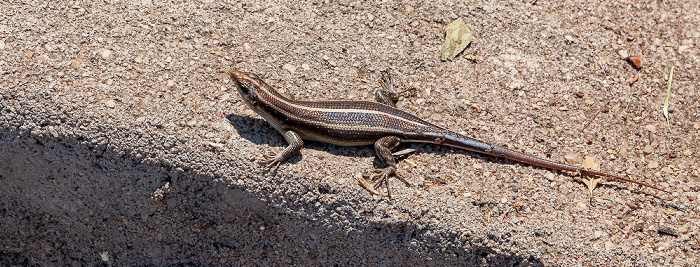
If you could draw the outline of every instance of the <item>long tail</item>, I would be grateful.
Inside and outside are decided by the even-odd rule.
[[[663,192],[670,193],[653,185],[625,178],[615,175],[594,170],[565,164],[558,163],[506,148],[497,146],[472,138],[464,136],[460,136],[456,138],[448,138],[438,141],[443,144],[467,150],[485,154],[531,165],[551,169],[565,171],[577,172],[582,175],[591,176],[597,176],[611,181],[614,180],[622,181],[649,187]]]
[[[537,166],[551,169],[576,172],[581,173],[581,175],[601,177],[607,180],[617,180],[636,184],[648,187],[668,193],[668,191],[661,189],[656,186],[649,184],[625,178],[615,175],[590,169],[563,164],[535,157],[530,155],[505,148],[494,146],[492,150],[487,154],[494,156],[509,159],[515,161]]]

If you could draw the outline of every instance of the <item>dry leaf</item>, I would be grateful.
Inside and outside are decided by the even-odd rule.
[[[446,26],[446,38],[445,42],[442,47],[442,53],[441,60],[452,60],[462,51],[467,47],[471,40],[471,33],[462,19],[463,18],[459,18]]]
[[[584,168],[591,169],[593,170],[600,171],[600,164],[594,161],[592,157],[589,156],[585,156],[581,166]],[[592,197],[592,193],[593,189],[597,186],[598,182],[602,180],[602,178],[585,178],[585,177],[581,180],[588,186],[589,192],[589,197],[593,198]]]
[[[602,180],[602,178],[594,178],[586,179],[588,178],[583,178],[582,181],[588,186],[589,192],[589,197],[593,198],[592,197],[592,193],[593,189],[597,186],[598,182]]]

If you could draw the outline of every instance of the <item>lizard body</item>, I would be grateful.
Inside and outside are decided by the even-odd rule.
[[[276,167],[282,162],[301,150],[304,140],[318,141],[343,146],[368,145],[374,144],[376,154],[385,167],[377,176],[389,191],[388,177],[395,176],[408,184],[406,180],[396,174],[396,162],[391,151],[403,142],[423,142],[449,146],[554,170],[577,172],[587,176],[595,176],[610,180],[618,180],[637,184],[667,192],[652,185],[624,178],[616,175],[585,168],[554,162],[476,139],[428,122],[416,116],[396,108],[391,100],[396,100],[398,96],[389,77],[384,77],[384,90],[376,96],[383,103],[368,101],[300,101],[287,98],[254,74],[231,69],[228,73],[245,103],[284,136],[289,145],[281,153],[269,158],[267,168]]]

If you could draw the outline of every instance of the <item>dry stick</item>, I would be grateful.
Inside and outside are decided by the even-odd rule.
[[[614,98],[615,97],[614,94],[611,89],[611,85],[609,84],[608,84],[604,87],[608,88],[611,95],[611,96],[608,100],[597,112],[590,120],[588,120],[581,130],[581,131],[585,130],[590,123],[595,119],[597,118],[597,117],[600,113]],[[601,63],[598,63],[603,73],[604,77],[608,76],[607,75]]]

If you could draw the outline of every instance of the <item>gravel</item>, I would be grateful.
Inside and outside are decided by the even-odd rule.
[[[204,1],[166,2],[144,1],[65,2],[7,1],[0,7],[0,240],[0,265],[396,265],[587,265],[602,266],[693,265],[698,261],[700,166],[700,103],[699,6],[695,1],[665,2],[567,2],[517,1],[508,3],[389,1]],[[574,175],[526,166],[499,159],[432,145],[406,144],[420,152],[406,156],[415,166],[399,161],[399,170],[414,186],[392,183],[392,198],[371,195],[357,184],[356,177],[379,166],[371,147],[341,147],[308,141],[301,154],[286,161],[274,175],[261,175],[260,154],[282,151],[284,139],[242,103],[225,72],[233,67],[258,74],[284,94],[297,99],[372,99],[380,71],[391,67],[401,88],[416,87],[415,95],[402,98],[397,106],[425,119],[472,136],[560,162],[591,156],[605,170],[655,184],[673,193],[668,194],[619,182],[603,182],[590,197],[586,185],[572,181]],[[473,32],[473,43],[453,61],[439,61],[444,26],[461,16]],[[670,123],[660,114],[671,65],[676,67],[670,99]],[[643,68],[637,71],[623,57],[641,55]],[[632,85],[627,84],[637,73],[641,77]]]

